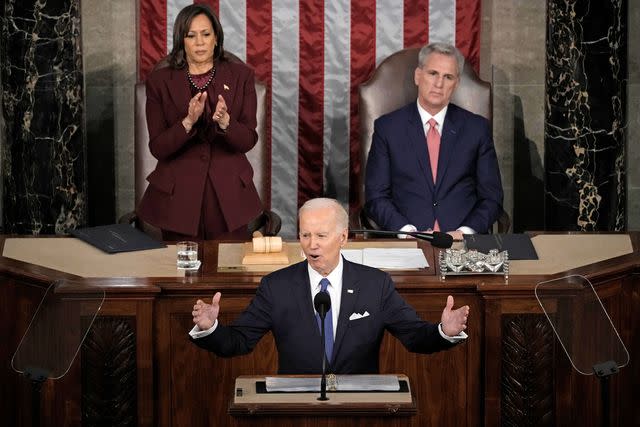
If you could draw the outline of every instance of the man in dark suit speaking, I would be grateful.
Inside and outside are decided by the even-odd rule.
[[[414,72],[414,81],[418,88],[418,97],[416,101],[377,119],[374,124],[374,133],[366,167],[365,194],[365,209],[368,216],[385,230],[414,231],[432,230],[448,232],[460,240],[463,234],[486,233],[502,212],[503,190],[489,123],[486,119],[449,102],[459,82],[464,63],[464,56],[453,46],[441,43],[432,43],[420,49],[418,66]]]
[[[338,374],[354,374],[377,373],[379,369],[379,352],[385,329],[400,340],[408,350],[420,353],[430,353],[446,349],[464,339],[469,306],[453,309],[453,297],[449,296],[438,325],[422,321],[413,308],[409,306],[397,292],[389,275],[379,270],[347,261],[339,253],[348,239],[348,217],[346,211],[334,199],[312,199],[303,205],[299,212],[299,230],[300,242],[307,260],[272,273],[264,277],[251,303],[231,325],[223,325],[218,322],[221,297],[219,292],[213,296],[211,304],[198,300],[192,309],[193,321],[195,325],[190,334],[197,345],[225,358],[251,352],[259,340],[269,331],[273,333],[279,356],[279,374],[320,374],[322,370],[322,345],[318,317],[313,304],[315,295],[324,287],[331,296],[331,307],[327,315],[331,325],[325,331],[334,338],[327,348],[328,371]]]

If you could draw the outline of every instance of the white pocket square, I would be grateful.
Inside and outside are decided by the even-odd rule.
[[[366,310],[363,314],[357,313],[356,312],[352,313],[350,317],[349,318],[350,322],[352,320],[356,320],[364,318],[369,316],[368,310],[367,312]]]

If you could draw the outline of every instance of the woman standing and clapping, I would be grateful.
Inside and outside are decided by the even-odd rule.
[[[262,212],[261,202],[253,182],[253,170],[245,154],[257,143],[256,122],[256,96],[253,70],[243,64],[229,61],[225,56],[223,30],[216,15],[205,4],[193,4],[181,10],[175,21],[173,37],[173,48],[167,59],[169,66],[153,70],[146,83],[147,99],[146,110],[151,152],[158,160],[157,168],[148,176],[149,185],[138,208],[139,218],[162,229],[163,240],[202,239],[244,239],[248,237],[247,224]]]

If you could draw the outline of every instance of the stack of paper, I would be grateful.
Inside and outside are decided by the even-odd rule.
[[[398,391],[400,388],[398,377],[394,375],[336,375],[335,387],[336,391]],[[320,392],[320,377],[266,377],[266,388],[268,392]]]
[[[426,268],[429,266],[421,248],[366,248],[364,249],[343,249],[341,252],[346,259],[353,262],[381,269],[411,269]]]

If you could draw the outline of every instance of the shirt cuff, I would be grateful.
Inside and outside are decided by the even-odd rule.
[[[218,321],[217,318],[212,327],[206,330],[201,330],[196,324],[189,333],[190,336],[195,339],[202,338],[207,336],[214,332],[218,325]]]
[[[477,234],[475,230],[470,227],[466,226],[462,226],[458,228],[457,231],[461,231],[464,234]]]
[[[449,336],[444,333],[442,328],[442,324],[440,322],[438,325],[438,330],[441,336],[448,341],[452,343],[457,343],[462,341],[468,338],[468,335],[463,331],[461,331],[458,335],[454,336]]]
[[[418,231],[416,227],[415,226],[411,224],[408,224],[404,226],[398,231],[412,232],[416,232]],[[408,235],[404,234],[397,234],[397,238],[401,239],[405,239],[409,237]]]

